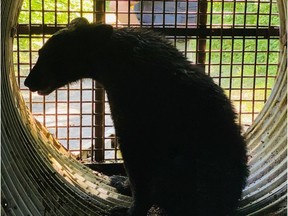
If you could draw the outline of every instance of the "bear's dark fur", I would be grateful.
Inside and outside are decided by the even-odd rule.
[[[61,31],[50,38],[39,52],[39,59],[26,80],[25,85],[43,95],[47,95],[59,87],[83,78],[91,78],[100,82],[106,89],[111,109],[112,116],[130,183],[133,195],[133,204],[125,215],[144,216],[153,204],[160,206],[170,215],[177,216],[217,216],[232,215],[235,210],[248,174],[246,162],[246,149],[244,140],[240,133],[240,128],[235,122],[236,117],[230,102],[223,92],[201,68],[191,64],[184,56],[165,39],[159,35],[149,30],[134,28],[114,29],[108,25],[83,24]]]

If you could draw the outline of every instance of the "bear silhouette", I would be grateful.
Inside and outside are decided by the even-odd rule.
[[[220,216],[233,215],[240,199],[242,190],[245,185],[248,174],[245,139],[241,136],[241,128],[236,122],[236,115],[230,101],[225,95],[223,90],[205,73],[203,69],[191,63],[166,39],[151,30],[138,28],[122,28],[116,29],[109,25],[90,24],[82,18],[78,18],[66,29],[62,30],[51,37],[39,51],[39,58],[25,81],[25,85],[32,91],[36,91],[41,95],[47,95],[58,88],[84,78],[90,78],[96,80],[102,84],[107,92],[111,113],[132,192],[133,202],[129,209],[116,208],[111,211],[111,215],[145,216],[153,204],[165,209],[169,216]]]

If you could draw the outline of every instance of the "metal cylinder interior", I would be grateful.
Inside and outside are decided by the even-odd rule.
[[[12,57],[13,38],[22,0],[2,0],[1,62],[1,97],[2,113],[1,126],[2,130],[1,143],[1,184],[2,214],[10,215],[105,215],[112,208],[116,206],[129,206],[132,198],[118,194],[114,188],[108,186],[109,178],[104,175],[96,174],[91,170],[74,159],[43,126],[34,119],[25,105],[16,83],[13,70]],[[256,120],[246,133],[250,158],[249,162],[251,174],[248,180],[248,184],[243,193],[243,197],[238,210],[238,215],[286,215],[287,183],[287,84],[287,0],[278,0],[279,15],[281,19],[280,34],[280,52],[278,75],[273,91],[265,106]]]

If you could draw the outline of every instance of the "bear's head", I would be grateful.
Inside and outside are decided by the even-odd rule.
[[[108,25],[104,25],[89,24],[85,18],[76,18],[69,24],[67,28],[61,30],[53,35],[43,46],[39,51],[39,57],[35,65],[23,84],[28,87],[33,92],[37,91],[41,95],[47,95],[59,88],[65,85],[83,78],[92,78],[91,73],[94,72],[91,65],[99,57],[105,52],[105,44],[109,43],[109,40],[113,32],[112,26]]]

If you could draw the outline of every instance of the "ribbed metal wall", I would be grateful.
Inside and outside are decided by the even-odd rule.
[[[131,198],[116,193],[115,189],[109,186],[109,177],[102,175],[97,175],[91,170],[76,161],[50,134],[42,125],[36,122],[25,106],[15,81],[12,65],[12,47],[14,27],[17,22],[22,0],[2,0],[1,14],[2,18],[1,39],[1,107],[1,126],[2,130],[1,139],[1,183],[2,215],[78,215],[97,215],[104,216],[113,206],[129,206]],[[249,161],[251,173],[247,186],[244,191],[238,215],[287,215],[287,207],[286,203],[287,195],[287,90],[287,0],[278,0],[279,14],[281,18],[281,51],[278,77],[273,91],[267,103],[253,125],[246,133],[250,157]]]

